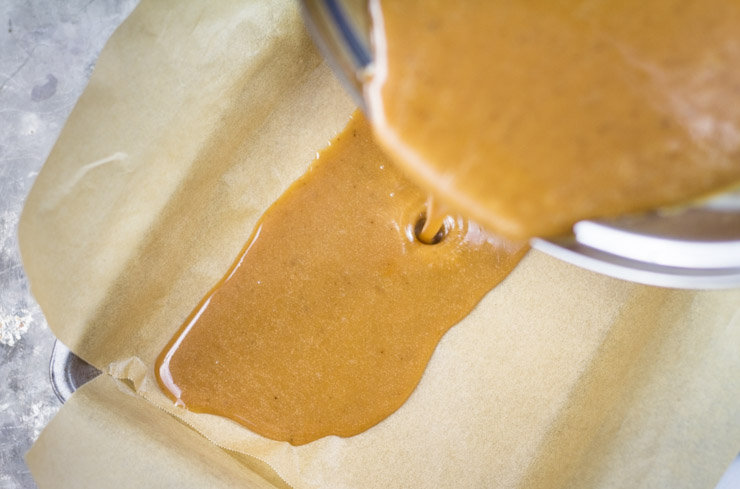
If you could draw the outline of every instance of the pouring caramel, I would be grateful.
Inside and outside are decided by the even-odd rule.
[[[269,438],[301,445],[328,435],[350,436],[368,429],[398,409],[413,391],[442,335],[472,310],[485,293],[502,281],[526,252],[526,245],[495,238],[471,220],[447,215],[442,200],[500,233],[519,238],[564,232],[576,219],[613,215],[684,200],[740,180],[740,104],[734,104],[740,82],[740,4],[726,0],[693,1],[511,2],[372,1],[377,67],[366,88],[374,131],[384,148],[426,189],[441,197],[424,204],[426,193],[406,179],[373,142],[369,126],[359,114],[264,216],[226,277],[207,294],[160,355],[156,367],[158,381],[170,398],[191,410],[226,416]]]
[[[445,224],[449,211],[436,199],[431,195],[427,197],[426,210],[423,217],[417,223],[415,230],[416,236],[422,243],[429,244],[435,244],[443,239],[447,231],[447,227]]]
[[[485,294],[505,278],[526,252],[526,245],[500,240],[483,231],[475,222],[442,216],[444,235],[435,245],[425,244],[418,240],[416,227],[425,212],[425,193],[404,177],[373,142],[370,127],[358,113],[341,134],[318,157],[306,174],[289,188],[263,215],[247,244],[224,278],[206,295],[160,355],[155,368],[160,386],[173,400],[191,410],[226,416],[267,437],[300,445],[327,435],[351,436],[370,428],[400,407],[416,387],[437,344],[446,331],[468,314]],[[440,220],[431,208],[429,222],[439,230]]]
[[[710,0],[501,1],[449,2],[438,0],[370,0],[374,46],[374,69],[365,90],[373,127],[380,143],[418,184],[493,231],[516,238],[562,234],[577,220],[603,216],[613,216],[677,203],[740,183],[740,1]]]

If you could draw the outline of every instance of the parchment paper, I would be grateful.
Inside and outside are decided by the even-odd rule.
[[[442,339],[416,391],[402,408],[375,427],[353,438],[328,437],[300,447],[265,439],[228,420],[178,409],[156,387],[152,367],[156,356],[202,296],[222,277],[250,234],[258,217],[307,167],[313,157],[344,124],[354,108],[307,38],[294,3],[275,1],[184,2],[144,0],[107,44],[90,81],[29,196],[20,226],[21,251],[32,288],[55,334],[81,357],[117,379],[126,379],[138,395],[182,420],[219,446],[263,460],[295,488],[477,487],[542,488],[581,487],[712,487],[740,447],[740,385],[734,373],[740,368],[740,291],[692,292],[635,285],[580,270],[533,251],[510,276]],[[79,428],[79,444],[98,433],[94,412],[105,418],[103,437],[154,453],[151,430],[135,425],[142,404],[101,402],[126,386],[110,379],[95,382],[60,414],[28,458],[40,486],[48,487],[62,466],[53,464],[66,423]],[[131,487],[113,467],[129,464],[108,450],[109,456],[64,458],[64,471],[85,478],[94,465],[98,487]],[[208,470],[206,465],[190,463],[202,455],[185,442],[176,455],[156,455],[173,470]],[[229,456],[243,466],[246,485],[256,471],[280,486],[281,480],[250,457]],[[161,422],[162,436],[181,437],[185,424]]]
[[[123,487],[134,488],[173,488],[185,489],[222,488],[274,489],[272,484],[245,469],[244,465],[221,449],[138,396],[128,386],[104,374],[82,387],[68,402],[46,428],[29,453],[27,459],[39,486],[57,489],[94,489]]]

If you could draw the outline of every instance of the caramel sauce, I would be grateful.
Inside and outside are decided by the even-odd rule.
[[[416,234],[420,242],[427,244],[435,244],[443,239],[447,231],[445,223],[449,212],[440,202],[430,194],[427,199],[426,209],[423,218],[416,225],[420,228]]]
[[[516,238],[566,233],[575,221],[600,216],[611,216],[677,203],[739,183],[740,173],[740,2],[733,0],[608,0],[593,2],[565,0],[447,2],[438,0],[370,0],[376,64],[366,92],[371,119],[380,143],[418,184],[493,231]]]
[[[425,193],[407,180],[379,150],[363,117],[357,113],[343,132],[318,157],[306,174],[289,188],[264,214],[242,252],[222,281],[207,294],[160,355],[155,366],[158,382],[170,398],[191,410],[225,416],[266,437],[300,445],[327,435],[351,436],[370,428],[398,409],[414,390],[440,338],[449,328],[465,317],[486,293],[504,279],[526,252],[526,245],[507,242],[485,233],[477,224],[459,217],[438,217],[434,226],[444,221],[444,239],[431,246],[416,239],[415,225],[425,212]]]

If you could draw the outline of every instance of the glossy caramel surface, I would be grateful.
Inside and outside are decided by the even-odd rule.
[[[446,235],[437,245],[422,244],[413,231],[425,208],[426,194],[403,176],[373,143],[370,128],[361,115],[357,113],[344,131],[319,156],[307,172],[265,212],[245,248],[223,280],[204,298],[157,360],[156,371],[161,387],[172,399],[191,410],[228,416],[260,435],[298,445],[329,435],[350,436],[368,429],[398,409],[414,390],[440,338],[449,328],[466,316],[484,295],[506,277],[526,252],[526,246],[499,240],[464,218],[446,218]]]
[[[595,2],[538,0],[514,1],[370,0],[375,48],[375,68],[365,90],[371,117],[380,142],[420,185],[493,231],[516,238],[565,233],[580,219],[621,214],[680,202],[740,183],[740,2],[733,0],[607,0]]]

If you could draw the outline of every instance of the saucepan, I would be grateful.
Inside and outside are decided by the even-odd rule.
[[[655,209],[649,212],[609,219],[581,221],[575,224],[570,234],[553,238],[535,238],[530,241],[534,248],[579,267],[629,281],[664,287],[696,289],[714,289],[740,287],[740,189],[678,207]],[[373,62],[370,35],[370,22],[366,0],[303,0],[301,4],[305,22],[310,34],[337,76],[361,109],[367,110],[362,93],[362,80],[372,74]]]

